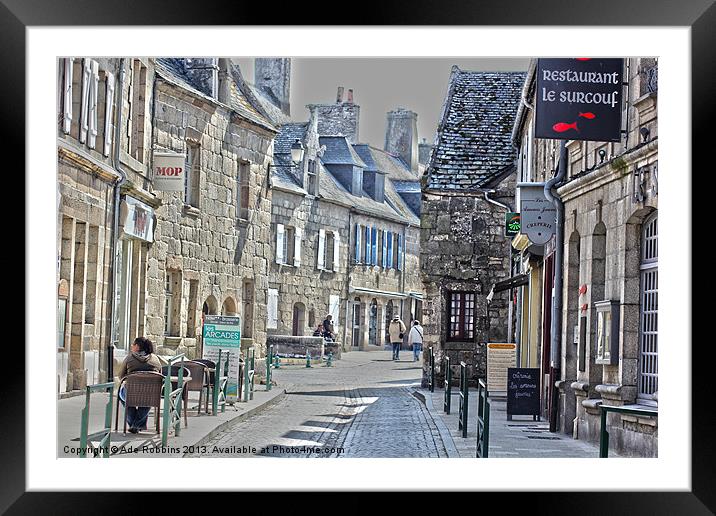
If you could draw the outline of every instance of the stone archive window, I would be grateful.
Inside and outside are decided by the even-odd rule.
[[[450,292],[448,296],[448,339],[461,341],[472,340],[475,334],[475,294],[468,292]]]

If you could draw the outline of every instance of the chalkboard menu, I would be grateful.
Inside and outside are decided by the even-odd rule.
[[[507,420],[511,420],[513,415],[531,415],[534,419],[539,420],[540,415],[539,376],[539,368],[508,368],[507,373]]]

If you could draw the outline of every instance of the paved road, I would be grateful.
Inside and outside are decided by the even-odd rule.
[[[273,372],[275,381],[287,388],[287,396],[269,409],[216,435],[193,456],[260,457],[447,457],[447,452],[435,423],[423,403],[412,395],[413,389],[419,386],[421,373],[420,362],[412,362],[412,353],[404,353],[400,362],[393,362],[389,351],[343,353],[343,359],[333,361],[334,367],[317,366],[310,369],[300,366],[285,367]]]

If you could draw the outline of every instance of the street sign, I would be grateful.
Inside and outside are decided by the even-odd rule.
[[[542,245],[548,242],[555,233],[556,229],[556,207],[544,196],[544,183],[517,183],[520,194],[521,233],[525,234],[533,244]]]
[[[505,236],[511,237],[516,235],[520,233],[521,225],[521,220],[520,213],[507,212],[505,216]]]
[[[241,348],[240,321],[239,316],[205,315],[202,334],[203,350],[202,358],[217,362],[219,350],[229,351],[229,377],[226,389],[227,404],[235,402],[239,396],[238,388],[239,382],[239,361]],[[223,363],[221,371],[223,372]]]
[[[507,415],[507,420],[511,420],[513,415],[530,415],[539,419],[540,412],[539,379],[540,368],[508,368],[507,373],[507,403],[506,407]]]
[[[588,58],[550,59],[538,59],[537,68],[535,131],[535,138],[598,141],[620,141],[621,135],[623,76],[623,59],[604,59]]]

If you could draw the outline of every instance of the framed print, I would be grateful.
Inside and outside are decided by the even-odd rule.
[[[480,5],[342,7],[355,18],[317,25],[293,4],[270,13],[256,5],[232,9],[149,3],[89,10],[77,2],[13,1],[2,4],[6,145],[24,161],[27,224],[25,354],[14,352],[0,404],[5,420],[0,460],[10,473],[0,487],[0,509],[21,515],[52,503],[60,513],[93,513],[95,504],[121,506],[133,471],[157,469],[138,491],[446,491],[525,492],[514,500],[568,510],[589,505],[604,512],[650,514],[714,511],[712,433],[704,422],[706,362],[691,345],[691,161],[709,150],[716,10],[709,0],[678,5],[638,0],[628,11],[616,2],[565,6],[557,2]],[[541,57],[561,60],[622,58],[624,62],[624,101],[639,104],[622,120],[624,144],[564,140],[573,191],[558,186],[565,203],[562,264],[554,240],[538,245],[505,232],[505,213],[519,212],[514,195],[502,195],[503,180],[513,188],[528,159],[541,165],[524,183],[548,183],[557,167],[559,144],[529,137],[530,62]],[[490,459],[476,460],[423,386],[431,345],[451,361],[456,386],[461,362],[479,379],[481,358],[491,342],[516,342],[516,366],[536,370],[539,421],[506,423],[494,397],[493,430],[517,431],[533,457],[512,456],[508,443],[490,438]],[[520,70],[479,70],[509,77],[510,85],[495,86],[493,103],[509,90],[519,124],[495,121],[511,154],[498,163],[489,181],[450,174],[449,158],[465,147],[444,145],[466,135],[475,119],[467,109],[459,121],[452,102],[472,79],[458,60],[522,60]],[[657,432],[652,455],[602,458],[551,454],[555,429],[571,446],[586,437],[598,443],[599,401],[625,405],[644,399],[663,405],[657,423],[625,418],[623,427]],[[155,391],[147,414],[124,410],[134,382],[117,395],[132,357],[157,355]],[[444,86],[433,98],[435,118],[428,129],[405,102],[407,89],[429,82],[430,71],[406,65],[440,60],[450,64],[438,74]],[[231,397],[221,365],[202,352],[209,323],[219,317],[232,319]],[[85,394],[110,425],[101,427],[126,454],[94,459],[68,451],[103,442],[81,423]],[[347,72],[380,60],[388,66],[364,79],[381,87],[379,115],[372,116],[366,93],[338,74],[343,60]],[[296,102],[299,79],[290,84],[275,77],[297,77],[321,60],[332,65],[306,74],[325,78],[319,97]],[[462,268],[425,281],[427,264],[465,252],[482,273]],[[553,318],[550,274],[561,266],[565,279],[563,310]],[[188,484],[171,472],[203,464],[216,474]],[[471,244],[476,236],[488,236],[506,249],[504,259]],[[469,201],[442,198],[453,179],[470,192]],[[468,203],[495,211],[495,227],[469,212]],[[462,300],[449,307],[459,339],[448,339],[445,299]],[[598,177],[618,177],[625,188],[596,186]],[[663,239],[661,281],[656,281],[658,235]],[[519,285],[492,292],[493,285],[519,275]],[[622,432],[614,432],[611,451],[623,450]],[[410,78],[394,96],[395,72]],[[306,205],[331,207],[314,220]],[[658,224],[654,211],[657,190],[664,196]],[[392,371],[366,381],[359,371]],[[152,351],[143,354],[141,335],[154,341]],[[229,439],[237,424],[247,429],[240,440]],[[56,340],[55,357],[46,354],[46,339]],[[269,425],[248,427],[261,417],[275,417]],[[547,348],[552,329],[565,338]],[[390,405],[387,392],[402,396],[403,404]],[[61,430],[71,409],[73,429]],[[152,185],[159,166],[161,187]],[[663,346],[652,350],[658,332]]]

